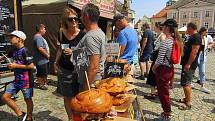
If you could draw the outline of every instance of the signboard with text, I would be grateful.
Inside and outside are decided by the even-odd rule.
[[[80,9],[84,6],[83,5],[87,4],[88,3],[92,3],[96,5],[100,8],[101,12],[101,16],[104,17],[112,19],[113,15],[114,12],[113,12],[115,8],[115,0],[68,0],[68,4],[70,4]]]
[[[124,73],[123,69],[124,71],[124,65],[126,64],[123,63],[109,62],[107,63],[106,63],[105,67],[105,71],[104,72],[105,78],[112,77],[123,77]]]
[[[106,54],[110,56],[118,56],[119,52],[119,43],[106,43],[105,46],[106,50]]]
[[[0,53],[2,57],[2,55],[1,53],[6,54],[9,49],[11,48],[11,44],[10,44],[8,39],[5,36],[6,33],[9,33],[15,30],[17,30],[21,28],[21,23],[20,25],[21,19],[21,12],[22,8],[21,5],[21,1],[19,0],[0,0]],[[6,63],[6,61],[0,61],[0,72],[2,73],[8,70]]]

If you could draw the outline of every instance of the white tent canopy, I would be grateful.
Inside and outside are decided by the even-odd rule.
[[[180,32],[185,32],[187,29],[187,27],[185,26],[177,30]]]

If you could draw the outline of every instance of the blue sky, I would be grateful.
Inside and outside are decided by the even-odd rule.
[[[138,19],[143,17],[145,15],[149,17],[150,17],[154,14],[158,12],[165,7],[166,3],[169,0],[132,0],[131,8],[134,10],[135,10],[136,14],[136,20],[138,20]],[[123,3],[124,0],[119,0]]]

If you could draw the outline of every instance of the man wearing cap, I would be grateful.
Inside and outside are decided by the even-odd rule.
[[[138,48],[138,36],[136,30],[130,26],[129,25],[129,24],[126,18],[123,14],[118,13],[118,14],[115,15],[113,19],[114,19],[114,23],[117,29],[121,30],[120,31],[117,38],[117,42],[119,43],[120,47],[120,57],[121,59],[125,59],[127,60],[129,64],[133,64],[133,57]]]
[[[8,64],[8,68],[14,71],[15,78],[13,82],[7,85],[6,90],[1,99],[5,103],[16,113],[18,117],[18,121],[32,121],[33,103],[32,99],[33,93],[33,81],[34,83],[33,72],[34,66],[33,62],[33,58],[30,54],[28,50],[24,47],[24,40],[26,39],[26,35],[21,31],[13,31],[12,33],[8,35],[9,40],[10,38],[10,43],[16,48],[9,52],[8,57],[13,59],[15,61]],[[19,92],[20,90],[22,91],[27,107],[27,114],[21,111],[19,107],[16,105],[15,101],[11,99],[11,96],[14,94]],[[6,57],[0,59],[5,59]]]

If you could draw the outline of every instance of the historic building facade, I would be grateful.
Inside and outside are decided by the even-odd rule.
[[[196,23],[198,27],[199,28],[203,26],[207,27],[208,28],[214,28],[215,26],[215,0],[180,0],[171,6],[171,7],[167,12],[167,19],[170,18],[176,19],[179,24],[179,28],[180,28],[187,25],[187,23],[192,22]]]

